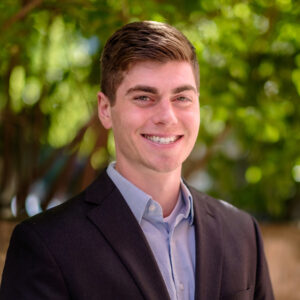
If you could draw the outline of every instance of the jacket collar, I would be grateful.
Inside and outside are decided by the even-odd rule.
[[[97,227],[119,256],[130,272],[137,285],[146,299],[164,300],[169,299],[168,292],[158,266],[148,243],[136,219],[119,191],[108,176],[104,171],[92,185],[87,189],[85,201],[97,205],[88,212],[88,217],[95,226]]]
[[[223,254],[222,247],[223,243],[222,238],[222,227],[216,213],[215,208],[211,203],[215,200],[204,194],[197,192],[191,187],[190,190],[194,200],[195,218],[194,220],[196,240],[196,256],[195,287],[195,299],[200,300],[219,299],[221,287]]]

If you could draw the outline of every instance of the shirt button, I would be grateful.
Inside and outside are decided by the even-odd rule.
[[[179,286],[180,290],[184,290],[184,286],[183,283],[179,283]]]
[[[149,210],[150,212],[154,212],[156,208],[154,204],[152,204],[149,206]]]

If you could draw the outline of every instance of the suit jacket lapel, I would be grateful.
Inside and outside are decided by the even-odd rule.
[[[146,299],[164,300],[169,299],[168,292],[156,261],[143,233],[139,225],[127,204],[118,190],[105,172],[104,172],[98,180],[88,189],[86,201],[99,204],[88,213],[90,220],[95,224],[123,261],[123,262],[130,271],[137,285],[141,290]]]
[[[194,218],[196,241],[196,254],[195,297],[196,300],[204,300],[219,299],[220,295],[222,272],[222,229],[218,219],[214,213],[213,207],[209,205],[209,199],[206,199],[207,196],[197,193],[191,188],[191,192],[193,196],[194,202],[195,220]]]

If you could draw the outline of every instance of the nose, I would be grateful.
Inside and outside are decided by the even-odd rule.
[[[157,102],[156,108],[154,111],[153,118],[153,122],[156,124],[165,124],[167,125],[172,124],[176,124],[177,122],[177,118],[175,109],[169,99],[161,99],[161,102],[160,100],[158,104]]]

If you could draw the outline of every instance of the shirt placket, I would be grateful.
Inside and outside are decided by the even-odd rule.
[[[168,223],[166,223],[168,231],[169,255],[170,263],[172,272],[173,286],[177,300],[184,299],[184,291],[185,287],[183,282],[179,276],[177,271],[178,257],[177,245],[176,232],[176,228],[178,224],[182,221],[183,216],[179,215],[176,219],[175,224],[173,224],[170,228]]]

